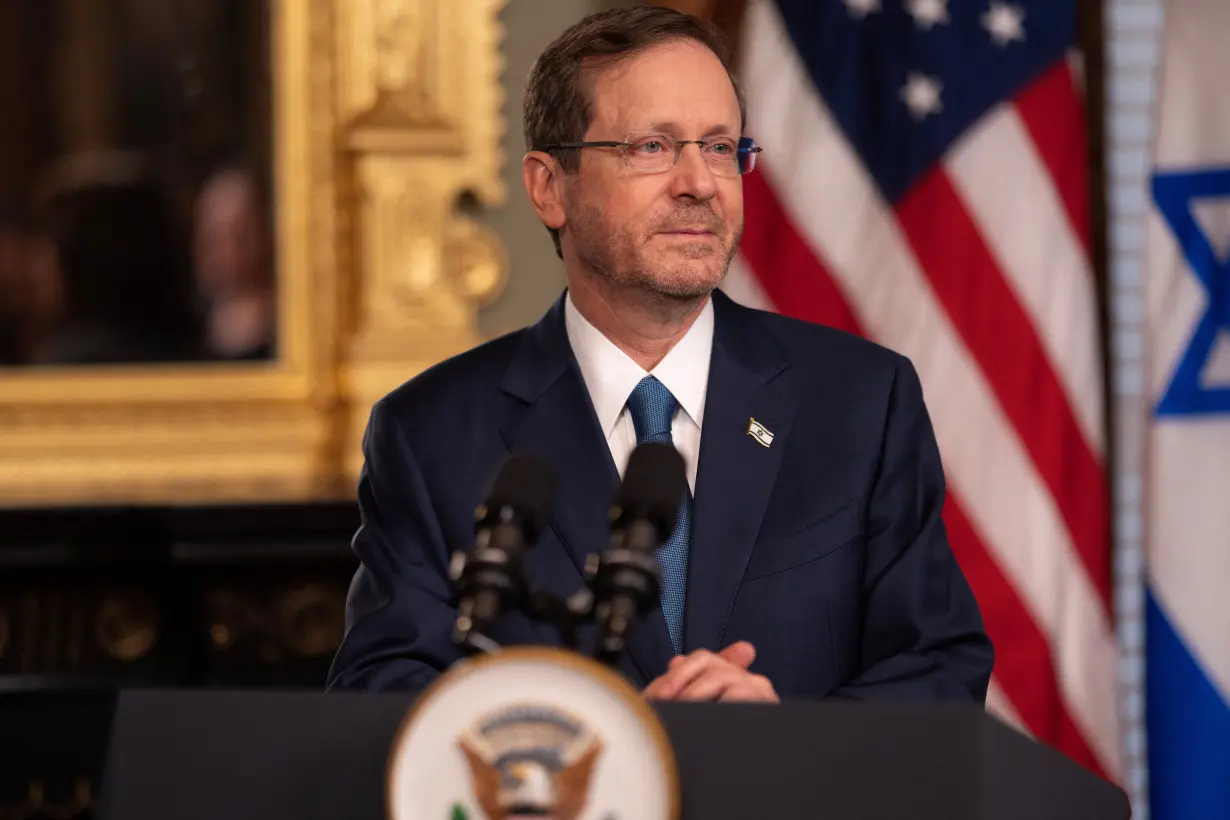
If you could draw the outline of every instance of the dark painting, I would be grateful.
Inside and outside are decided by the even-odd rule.
[[[272,236],[271,38],[269,0],[0,0],[0,317],[0,366],[25,366],[261,360],[275,356],[276,283]]]

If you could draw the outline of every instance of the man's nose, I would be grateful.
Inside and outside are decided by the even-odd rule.
[[[710,199],[716,194],[716,180],[703,155],[702,146],[690,142],[682,146],[674,171],[673,196],[689,196],[699,199]]]

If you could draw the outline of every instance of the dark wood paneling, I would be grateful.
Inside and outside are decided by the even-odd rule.
[[[86,681],[100,685],[154,684],[179,686],[252,685],[320,687],[341,632],[345,595],[355,564],[348,545],[358,523],[353,504],[324,506],[234,507],[211,509],[94,509],[9,511],[0,516],[0,690],[39,688]]]
[[[89,818],[98,793],[115,691],[121,687],[323,688],[327,668],[342,632],[345,595],[356,564],[348,546],[359,520],[353,503],[331,505],[200,508],[91,508],[0,511],[0,760],[0,816]],[[42,800],[43,813],[32,813],[31,806]]]

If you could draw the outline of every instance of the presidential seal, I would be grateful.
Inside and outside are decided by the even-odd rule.
[[[613,671],[581,655],[550,648],[515,647],[460,663],[429,688],[409,712],[393,743],[388,773],[389,813],[392,820],[589,820],[670,820],[679,816],[679,790],[675,761],[663,728],[640,694]]]
[[[497,818],[550,816],[564,820],[576,819],[588,801],[592,773],[601,753],[602,743],[584,723],[547,704],[526,704],[500,710],[478,722],[459,742],[469,761],[474,797],[488,817]]]

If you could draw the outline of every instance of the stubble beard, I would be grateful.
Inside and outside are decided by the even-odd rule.
[[[669,262],[655,265],[644,257],[645,242],[638,246],[629,232],[607,231],[600,211],[596,206],[584,204],[568,219],[573,228],[573,241],[579,261],[596,275],[621,288],[634,288],[659,299],[675,302],[693,301],[709,295],[725,278],[738,245],[742,230],[741,225],[729,246],[721,249],[720,267],[711,273],[678,275],[669,270]],[[711,241],[684,243],[677,249],[685,260],[714,256]],[[719,243],[726,233],[725,223],[718,220],[707,210]]]

